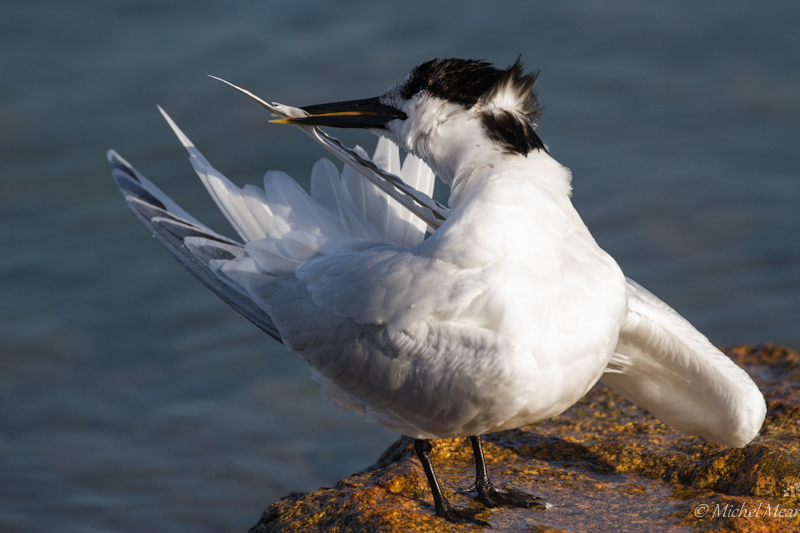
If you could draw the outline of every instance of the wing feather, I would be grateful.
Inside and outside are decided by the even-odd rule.
[[[729,446],[742,447],[753,439],[760,429],[766,414],[765,400],[758,388],[746,373],[715,347],[687,321],[667,305],[629,278],[627,284],[629,313],[620,331],[619,341],[612,362],[600,380],[629,400],[651,412],[656,418],[688,434],[700,436]]]
[[[114,151],[110,150],[107,157],[114,168],[113,176],[130,209],[150,233],[169,250],[175,258],[213,292],[265,332],[282,343],[279,333],[272,320],[262,309],[251,300],[245,290],[216,274],[216,261],[228,261],[243,257],[245,252],[242,245],[214,232],[189,215],[165,194],[137,171]]]

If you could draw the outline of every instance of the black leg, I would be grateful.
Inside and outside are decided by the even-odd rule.
[[[489,525],[474,517],[480,510],[452,505],[445,497],[442,492],[434,471],[430,456],[432,446],[428,440],[420,439],[414,439],[414,444],[415,450],[421,462],[427,478],[434,500],[437,515],[441,516],[451,522],[463,522],[467,521],[483,525]]]
[[[498,507],[503,506],[529,508],[535,507],[540,508],[547,508],[551,505],[546,503],[541,498],[516,489],[497,489],[490,481],[486,467],[480,436],[471,436],[470,440],[472,445],[476,467],[476,479],[475,488],[478,494],[477,500],[488,507]]]

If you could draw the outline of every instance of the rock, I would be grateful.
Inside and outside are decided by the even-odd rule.
[[[488,468],[495,484],[515,486],[543,497],[554,505],[549,510],[487,509],[478,514],[496,531],[556,532],[697,531],[800,531],[800,388],[800,352],[769,345],[759,347],[745,346],[722,349],[754,378],[768,401],[768,415],[760,435],[743,449],[729,448],[675,431],[600,384],[567,412],[542,423],[484,437],[484,444]],[[489,528],[468,524],[452,524],[435,515],[432,499],[422,468],[413,451],[411,439],[403,437],[390,447],[375,465],[334,485],[308,494],[292,493],[269,507],[251,533],[281,532],[476,531]],[[450,499],[460,505],[475,505],[467,491],[474,481],[474,467],[469,439],[456,438],[433,441],[433,461]]]

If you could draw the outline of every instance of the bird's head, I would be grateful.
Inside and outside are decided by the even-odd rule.
[[[425,160],[441,178],[449,183],[461,165],[469,164],[478,157],[500,154],[525,157],[531,152],[546,149],[535,132],[535,120],[541,110],[534,91],[537,74],[525,74],[519,60],[507,69],[501,70],[483,61],[456,59],[436,59],[415,67],[406,78],[376,98],[302,107],[311,116],[281,120],[288,123],[349,128],[365,128],[389,138],[403,148]]]

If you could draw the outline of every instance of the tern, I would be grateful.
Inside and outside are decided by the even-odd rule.
[[[758,434],[766,414],[765,399],[751,378],[674,310],[623,274],[615,260],[599,247],[571,202],[571,173],[551,157],[535,128],[540,109],[534,89],[536,74],[525,73],[519,60],[505,70],[477,60],[437,59],[416,66],[405,78],[378,97],[297,108],[267,103],[242,89],[279,117],[275,122],[297,125],[346,163],[342,176],[331,162],[323,159],[313,167],[310,195],[283,172],[267,172],[263,189],[250,185],[240,189],[213,168],[162,109],[163,114],[190,155],[191,164],[244,243],[221,236],[191,216],[117,154],[109,150],[114,178],[136,218],[192,273],[230,305],[309,364],[324,396],[337,406],[362,412],[367,420],[412,438],[430,486],[437,514],[451,521],[475,521],[478,508],[452,505],[443,494],[430,458],[430,439],[469,436],[475,455],[477,500],[485,506],[548,507],[542,499],[516,489],[493,486],[485,466],[480,435],[544,421],[568,409],[600,381],[678,430],[729,446],[743,447]],[[363,128],[381,136],[372,161],[363,150],[346,148],[318,127]],[[435,174],[450,187],[449,210],[430,199]],[[401,167],[398,146],[409,154]]]

